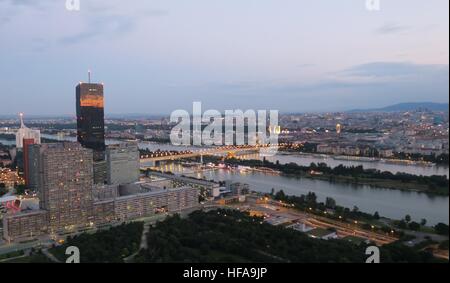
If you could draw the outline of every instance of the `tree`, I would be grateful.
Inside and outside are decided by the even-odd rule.
[[[443,223],[438,223],[434,228],[436,232],[437,233],[441,235],[447,235],[448,237],[449,233],[449,226]]]
[[[374,214],[374,218],[377,220],[381,219],[380,218],[380,216],[377,210]]]
[[[409,223],[409,228],[414,231],[416,231],[420,230],[420,226],[421,227],[419,223],[412,221],[414,222]]]
[[[5,188],[0,187],[0,197],[4,195],[8,192]]]
[[[439,249],[444,250],[449,250],[449,240],[448,240],[441,242],[439,245]]]
[[[352,212],[357,213],[359,212],[359,208],[356,206],[354,206]]]
[[[308,205],[308,206],[313,207],[315,207],[317,204],[317,197],[315,193],[313,192],[308,192],[308,194],[306,196],[306,201]]]
[[[286,196],[283,190],[278,191],[275,195],[275,199],[278,200],[285,200],[286,198]]]
[[[420,224],[422,225],[420,226],[425,226],[427,224],[427,220],[426,219],[422,219]]]
[[[406,229],[407,228],[407,224],[405,220],[401,220],[401,222],[400,220],[397,226],[402,229]]]
[[[405,216],[405,220],[408,224],[411,220],[411,217],[409,214]]]
[[[326,200],[326,207],[329,208],[334,209],[336,206],[336,202],[333,198],[329,197],[327,197]]]
[[[17,196],[18,195],[24,195],[26,190],[26,186],[21,184],[22,185],[17,185],[15,188]]]

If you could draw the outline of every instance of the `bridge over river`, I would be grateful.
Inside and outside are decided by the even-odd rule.
[[[200,150],[187,151],[169,152],[171,151],[156,152],[146,155],[145,154],[140,156],[141,167],[146,167],[155,165],[156,162],[165,161],[172,161],[180,159],[197,157],[201,157],[207,155],[235,155],[257,153],[261,153],[266,150],[271,148],[268,146],[221,146],[223,147],[206,148],[198,149]]]

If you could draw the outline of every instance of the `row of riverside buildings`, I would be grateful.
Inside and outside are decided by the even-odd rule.
[[[27,187],[37,191],[39,199],[39,208],[23,210],[19,212],[8,211],[3,218],[3,238],[8,241],[19,241],[47,234],[54,235],[75,232],[86,229],[128,221],[161,213],[172,213],[183,210],[196,208],[199,204],[198,189],[191,186],[177,184],[172,180],[152,182],[139,182],[140,173],[139,166],[139,151],[137,143],[127,143],[105,146],[104,105],[103,84],[89,83],[80,82],[76,87],[77,142],[67,142],[40,144],[40,133],[25,127],[21,116],[21,127],[16,136],[18,149],[23,148],[24,156],[24,170]]]

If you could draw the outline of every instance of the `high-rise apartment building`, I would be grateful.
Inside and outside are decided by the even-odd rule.
[[[64,143],[45,144],[40,146],[39,169],[39,186],[40,205],[41,209],[48,211],[48,216],[50,229],[54,231],[68,230],[91,225],[93,218],[93,198],[92,193],[93,181],[92,150],[81,147],[78,143],[72,143],[66,142]]]
[[[135,182],[139,180],[140,168],[140,164],[139,151],[137,143],[121,143],[123,144],[112,145],[108,146],[106,150],[107,174],[107,181],[109,185],[116,184],[126,184]]]

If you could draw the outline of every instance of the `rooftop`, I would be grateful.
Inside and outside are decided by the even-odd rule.
[[[321,238],[329,235],[335,233],[334,231],[329,230],[321,228],[317,228],[312,230],[308,232],[307,233],[307,234],[315,238]]]

